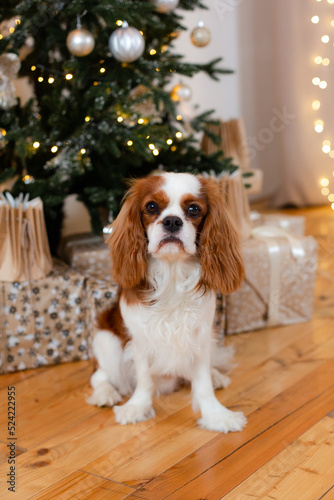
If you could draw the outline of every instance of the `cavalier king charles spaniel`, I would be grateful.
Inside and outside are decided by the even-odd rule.
[[[237,233],[231,221],[218,186],[210,179],[185,173],[164,173],[133,181],[126,195],[122,208],[112,227],[112,232],[108,241],[111,251],[113,279],[120,285],[118,302],[99,316],[93,347],[98,366],[91,378],[93,393],[87,402],[99,406],[114,406],[115,420],[122,425],[139,422],[155,416],[151,400],[154,392],[165,393],[175,390],[180,379],[191,382],[193,409],[202,413],[198,424],[203,428],[224,433],[241,430],[247,422],[243,413],[230,411],[217,400],[213,390],[228,386],[229,378],[219,371],[230,353],[216,343],[213,327],[216,292],[231,293],[242,283],[244,271]],[[124,396],[132,394],[124,405],[115,406]]]

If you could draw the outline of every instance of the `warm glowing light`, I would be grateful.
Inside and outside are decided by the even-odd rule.
[[[315,110],[319,110],[321,106],[321,104],[319,100],[314,100],[316,101],[313,101],[312,105],[312,109]]]
[[[93,84],[94,86],[98,86],[98,82],[96,81],[94,81]]]
[[[36,66],[34,65],[32,66],[31,67],[31,71],[35,71],[36,70]]]
[[[329,140],[324,140],[323,142],[323,146],[330,146],[331,145],[331,141]]]
[[[177,115],[176,118],[179,122],[180,121],[182,120],[182,115]]]
[[[158,68],[155,69],[157,70],[155,71],[160,72],[160,69]]]
[[[85,118],[85,122],[89,122],[91,118],[89,117],[91,116],[86,116]]]
[[[116,25],[121,26],[122,26],[123,22],[122,20],[117,20],[116,23]]]
[[[40,143],[37,141],[36,140],[33,144],[33,146],[36,150],[37,149],[40,147]]]
[[[332,193],[328,195],[328,199],[330,202],[334,202],[334,194]]]
[[[48,79],[48,83],[51,84],[55,81],[54,77],[49,77]]]
[[[178,138],[182,138],[182,133],[179,131],[174,135]]]
[[[14,27],[10,27],[9,29],[9,33],[12,34],[15,32],[15,28]]]
[[[81,154],[85,154],[86,153],[86,149],[84,148],[83,147],[80,151]]]
[[[158,149],[154,149],[152,152],[154,156],[160,155],[159,154],[159,150]]]
[[[323,81],[320,82],[319,85],[320,88],[323,89],[327,88],[327,82],[323,80]]]
[[[322,178],[320,182],[321,186],[326,187],[329,185],[329,181],[328,178]]]
[[[133,141],[132,140],[128,140],[127,143],[128,146],[132,146],[133,145]]]
[[[6,136],[6,130],[2,128],[0,131],[2,135],[2,136]]]
[[[330,64],[330,60],[329,58],[325,58],[322,60],[322,64],[325,66],[328,66]]]
[[[329,154],[330,157],[333,158],[334,158],[334,150],[331,150]],[[334,176],[334,173],[333,174]]]
[[[312,83],[315,85],[319,85],[320,81],[320,78],[318,77],[316,77],[312,79]]]
[[[71,80],[73,78],[73,74],[69,73],[68,72],[65,76],[66,81],[67,80]]]
[[[45,81],[44,80],[44,78],[40,76],[39,78],[38,76],[38,81],[41,82]]]
[[[319,16],[316,15],[311,18],[311,22],[315,24],[319,23]]]
[[[143,35],[144,35],[143,31],[139,30],[140,34]]]
[[[52,153],[56,153],[58,151],[58,147],[56,145],[52,147],[51,150]]]
[[[173,152],[177,150],[177,148],[175,145],[171,147],[171,151],[173,151]]]
[[[331,21],[331,26],[334,27],[334,20]]]
[[[314,62],[317,64],[321,64],[323,59],[322,58],[321,56],[317,56],[316,58],[315,56]]]
[[[15,23],[16,25],[20,25],[21,24],[21,20],[19,19],[15,19]]]
[[[329,41],[329,36],[327,35],[325,35],[321,37],[321,41],[324,43],[328,43]]]
[[[117,119],[118,122],[122,122],[123,121],[123,117],[121,116],[120,115]]]
[[[328,196],[330,192],[328,188],[326,187],[325,187],[321,189],[321,194],[324,196]]]
[[[148,145],[149,149],[154,150],[155,149],[155,145],[151,143],[151,144]]]
[[[155,55],[157,51],[155,49],[151,49],[149,53],[151,54],[149,55]]]
[[[173,140],[171,139],[167,139],[166,143],[169,145],[171,145],[173,142]]]
[[[328,0],[326,1],[330,4],[334,4],[334,0]]]
[[[315,125],[315,130],[318,134],[319,133],[323,132],[324,126],[321,124],[319,123]]]
[[[26,174],[28,175],[25,175],[22,179],[25,184],[29,184],[34,182],[34,180],[33,176]]]
[[[143,118],[139,118],[138,120],[138,124],[143,124],[144,123],[144,119]]]
[[[331,151],[331,147],[329,145],[325,145],[322,147],[322,151],[327,154]]]
[[[105,73],[106,69],[103,67],[101,68],[100,69],[100,73]]]
[[[0,35],[0,40],[2,40],[3,39],[3,35],[1,33]]]

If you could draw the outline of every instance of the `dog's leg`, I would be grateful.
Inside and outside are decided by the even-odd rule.
[[[143,359],[137,359],[135,364],[136,368],[137,384],[136,388],[132,396],[127,403],[121,406],[114,406],[115,420],[122,425],[139,422],[154,417],[155,413],[152,407],[152,395],[154,388],[154,382],[150,373],[147,360]]]
[[[91,384],[94,390],[93,393],[86,401],[90,404],[100,406],[112,406],[118,403],[122,400],[122,395],[128,394],[131,390],[130,382],[123,369],[123,356],[124,350],[120,341],[112,332],[101,330],[96,333],[93,342],[93,351],[99,365],[98,370],[91,376]]]
[[[202,360],[199,360],[195,369],[192,380],[193,402],[194,410],[200,410],[202,417],[198,422],[201,427],[206,429],[225,433],[239,431],[244,427],[247,421],[242,412],[233,412],[224,407],[215,397],[212,383],[209,363]]]

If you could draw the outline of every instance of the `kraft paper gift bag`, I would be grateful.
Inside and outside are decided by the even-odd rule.
[[[15,200],[8,192],[5,196],[1,193],[0,202],[0,281],[8,281],[10,282],[32,280],[43,278],[52,270],[52,262],[47,235],[43,210],[43,203],[39,197],[29,201],[27,195],[23,200],[23,193]]]

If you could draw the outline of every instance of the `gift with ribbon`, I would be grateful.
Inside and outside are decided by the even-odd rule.
[[[246,272],[246,278],[241,288],[237,291],[226,297],[224,310],[221,316],[222,320],[221,328],[228,334],[240,333],[273,326],[297,323],[311,319],[313,311],[314,293],[314,288],[317,265],[317,243],[313,237],[297,237],[279,227],[269,226],[260,226],[252,230],[251,237],[244,241],[242,245]]]
[[[0,281],[14,282],[19,281],[29,281],[45,277],[52,270],[52,262],[47,235],[43,210],[43,204],[40,198],[36,198],[30,201],[27,194],[24,198],[22,194],[15,199],[7,192],[5,196],[0,192]]]

